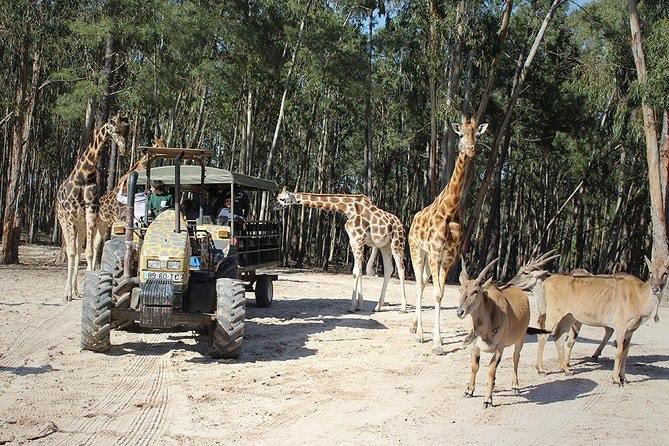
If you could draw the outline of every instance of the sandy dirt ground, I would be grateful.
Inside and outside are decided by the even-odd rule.
[[[555,373],[540,377],[533,368],[537,339],[529,336],[522,353],[519,375],[522,389],[517,397],[511,393],[511,352],[507,350],[499,368],[493,408],[482,408],[488,355],[484,353],[475,398],[463,398],[469,371],[469,353],[460,346],[467,326],[455,317],[456,287],[449,287],[444,306],[442,328],[447,355],[434,356],[429,342],[418,344],[407,330],[412,314],[399,314],[399,282],[394,278],[389,286],[388,305],[380,314],[372,311],[381,288],[382,278],[364,279],[365,310],[348,314],[351,276],[287,270],[280,270],[272,308],[257,309],[248,293],[246,337],[241,361],[213,361],[202,355],[207,347],[190,331],[171,333],[112,332],[113,347],[109,355],[79,351],[80,300],[66,303],[62,300],[65,272],[61,266],[43,266],[55,256],[53,249],[32,246],[21,251],[33,263],[0,269],[0,444],[26,443],[68,445],[103,444],[273,444],[621,444],[641,441],[645,444],[668,444],[664,427],[669,417],[669,345],[667,338],[669,311],[662,307],[659,324],[648,323],[635,332],[627,368],[628,386],[615,387],[609,379],[614,348],[608,345],[600,361],[589,359],[604,330],[584,327],[574,351],[573,377]],[[550,341],[545,354],[547,370],[556,370],[555,349]],[[432,306],[425,310],[425,329],[432,331]],[[410,305],[414,299],[413,282],[407,282]]]

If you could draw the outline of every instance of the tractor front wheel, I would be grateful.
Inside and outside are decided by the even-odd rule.
[[[243,282],[233,279],[221,278],[216,280],[217,304],[216,317],[217,319],[212,330],[211,351],[210,355],[214,358],[240,358],[244,334],[245,312],[245,290]]]

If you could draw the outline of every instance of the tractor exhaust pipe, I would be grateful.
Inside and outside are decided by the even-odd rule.
[[[134,220],[135,196],[136,186],[138,175],[136,171],[130,173],[127,182],[127,196],[128,202],[126,216],[125,244],[126,246],[123,269],[124,267],[124,275],[127,279],[131,277],[131,266],[133,255],[133,242]]]
[[[180,204],[181,197],[180,172],[180,168],[183,156],[183,152],[175,158],[175,162],[174,166],[175,170],[175,188],[174,193],[175,215],[175,233],[181,233],[180,217],[181,219]]]

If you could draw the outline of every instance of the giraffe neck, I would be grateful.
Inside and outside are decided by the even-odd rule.
[[[137,170],[144,169],[147,158],[148,157],[144,156],[137,160],[134,165],[130,167],[126,173],[119,179],[113,191],[116,196],[120,191],[124,191],[127,184],[127,179],[132,172]]]
[[[355,214],[354,206],[351,205],[356,202],[361,202],[367,198],[363,196],[330,194],[295,193],[294,195],[298,202],[300,204],[306,207],[321,209],[342,213],[350,217]]]
[[[112,124],[107,123],[98,129],[94,133],[92,141],[82,155],[78,160],[75,168],[75,172],[82,173],[87,177],[97,174],[97,165],[102,147],[113,130]]]
[[[458,208],[464,185],[464,176],[467,164],[469,159],[465,153],[461,150],[456,161],[452,175],[447,185],[434,201],[439,207],[444,207],[447,215],[455,212]]]

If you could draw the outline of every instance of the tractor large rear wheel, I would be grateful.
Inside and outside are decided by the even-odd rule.
[[[245,288],[243,283],[234,279],[221,278],[216,281],[217,303],[216,320],[212,331],[211,356],[215,358],[238,358],[241,354],[243,340],[245,316]]]
[[[125,240],[120,237],[113,237],[104,244],[99,272],[87,272],[85,277],[82,306],[81,339],[80,343],[82,349],[101,352],[110,350],[111,310],[114,306],[113,300],[113,289],[118,283],[118,279],[123,275],[123,262],[125,251]]]
[[[80,344],[82,349],[98,352],[108,351],[111,345],[110,340],[112,299],[112,286],[113,278],[110,273],[102,272],[87,272],[85,278],[83,292],[81,330],[81,335]]]

